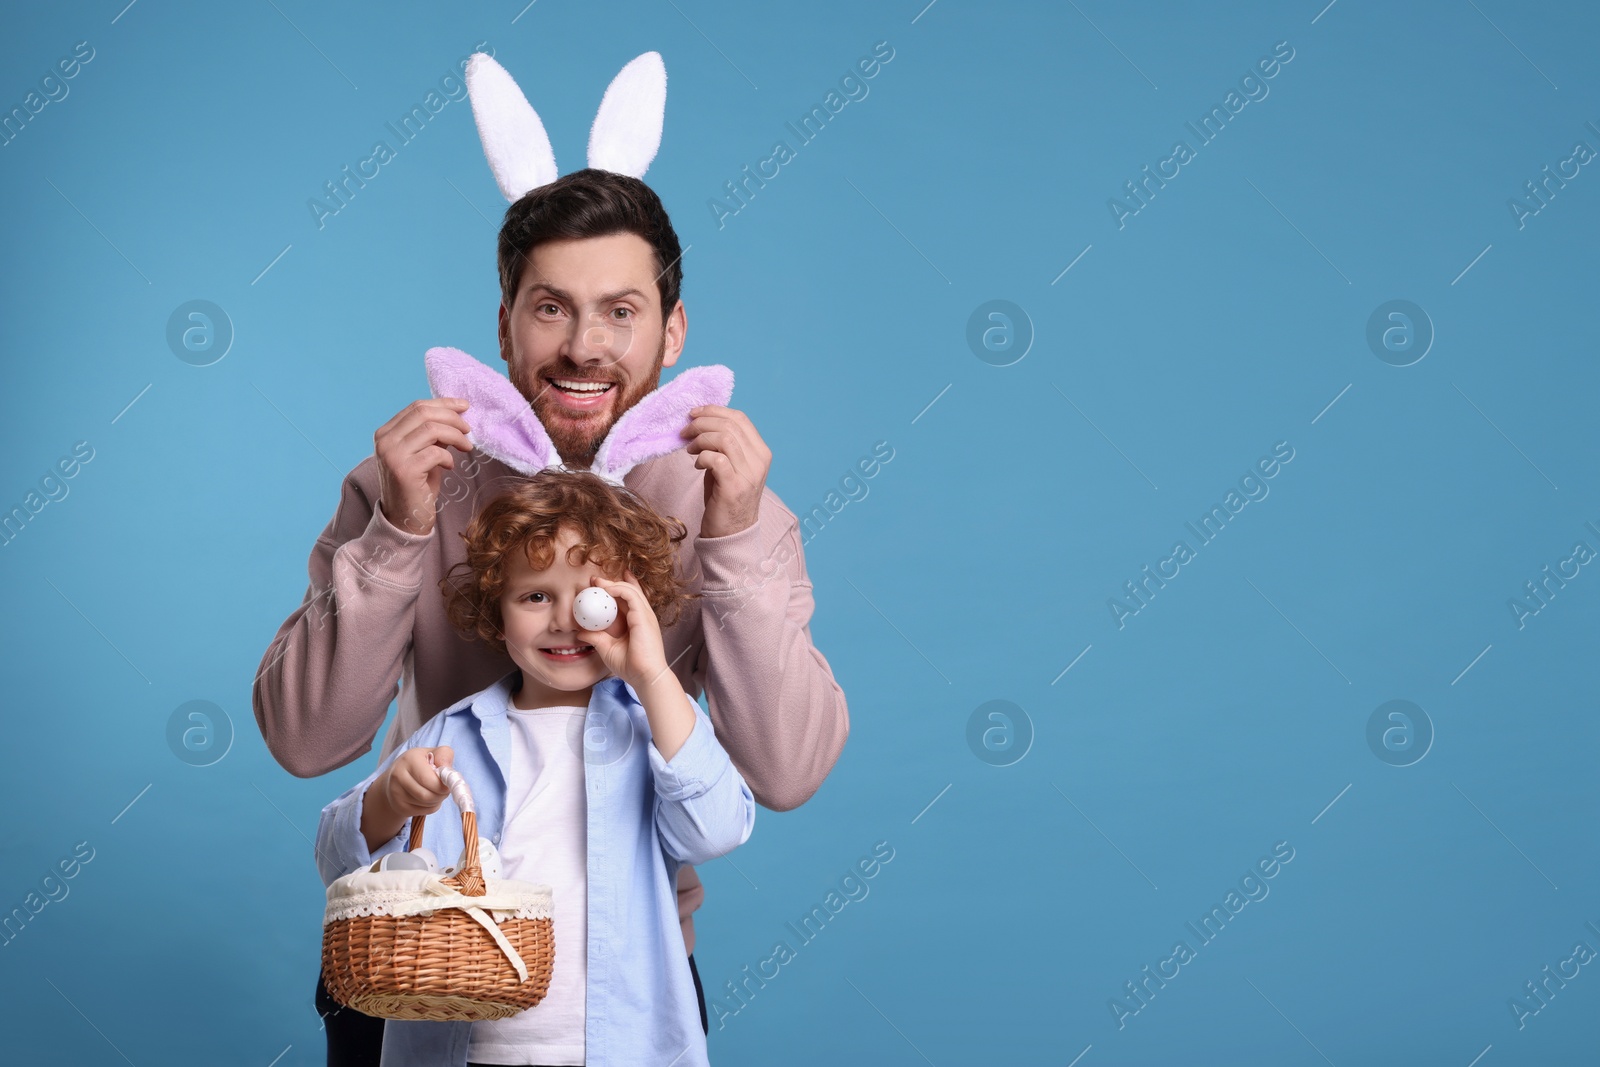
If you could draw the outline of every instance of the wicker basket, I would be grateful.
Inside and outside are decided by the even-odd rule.
[[[476,817],[465,781],[452,768],[441,768],[441,777],[450,787],[462,814],[465,848],[456,872],[445,878],[429,870],[358,870],[329,885],[322,951],[323,983],[336,1002],[371,1016],[397,1020],[483,1021],[509,1017],[537,1004],[547,991],[553,965],[554,943],[549,887],[506,879],[485,879],[481,868]],[[425,816],[415,816],[406,851],[420,847]]]

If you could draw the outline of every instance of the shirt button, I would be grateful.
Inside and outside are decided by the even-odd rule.
[[[497,831],[492,837],[492,841],[497,844],[499,843],[501,835]]]

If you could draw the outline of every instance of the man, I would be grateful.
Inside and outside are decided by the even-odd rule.
[[[512,671],[510,657],[457,635],[446,617],[439,583],[463,557],[462,532],[480,505],[519,474],[471,446],[461,399],[440,397],[412,402],[375,432],[375,451],[346,476],[338,509],[309,557],[310,586],[301,606],[283,623],[264,657],[252,694],[256,718],[271,752],[290,773],[307,778],[340,768],[368,752],[399,686],[398,715],[380,749],[380,760],[434,714]],[[835,763],[849,732],[845,698],[808,632],[813,603],[795,516],[765,484],[771,454],[746,415],[728,407],[712,406],[693,410],[685,449],[644,463],[625,475],[625,486],[688,528],[679,563],[701,597],[663,634],[671,667],[689,694],[705,693],[716,732],[760,803],[774,810],[792,810],[812,795]],[[568,465],[587,468],[613,422],[658,384],[661,369],[677,363],[686,338],[679,242],[658,196],[637,178],[591,167],[537,187],[511,205],[499,235],[501,358]],[[329,998],[318,977],[318,1005],[326,1020],[330,1064],[377,1063],[383,1021],[342,1008]],[[693,970],[693,920],[704,891],[692,867],[678,879],[679,917]],[[703,989],[695,972],[703,1025],[706,1021]]]

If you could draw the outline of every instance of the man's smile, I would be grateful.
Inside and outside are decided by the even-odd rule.
[[[556,397],[561,408],[576,413],[591,412],[609,405],[611,394],[616,390],[616,381],[551,376],[546,379],[550,386],[549,392]]]

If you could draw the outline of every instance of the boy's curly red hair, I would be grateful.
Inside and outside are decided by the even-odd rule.
[[[578,537],[567,558],[573,566],[592,561],[612,580],[623,580],[623,572],[631,570],[664,628],[677,618],[684,602],[696,596],[674,570],[675,551],[688,532],[678,519],[661,516],[631,492],[614,486],[591,472],[552,469],[540,472],[495,497],[481,509],[462,534],[468,555],[439,582],[449,620],[463,635],[480,639],[505,652],[500,602],[513,552],[522,551],[534,570],[543,570],[553,563],[556,537],[563,527]]]

